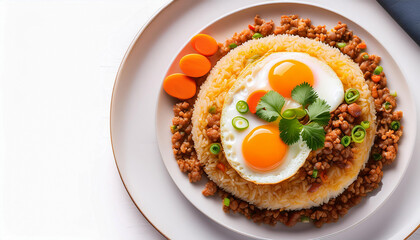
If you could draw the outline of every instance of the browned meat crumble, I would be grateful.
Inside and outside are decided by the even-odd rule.
[[[310,19],[303,19],[295,15],[281,17],[280,25],[276,27],[273,21],[266,21],[257,15],[254,20],[254,24],[239,33],[235,33],[232,38],[228,39],[223,43],[219,43],[219,52],[222,57],[231,50],[229,46],[232,42],[239,45],[251,39],[254,34],[258,32],[264,36],[282,34],[296,35],[317,40],[335,47],[337,43],[346,43],[346,47],[341,47],[340,51],[352,58],[360,67],[371,91],[377,113],[377,120],[378,124],[375,141],[371,151],[374,154],[380,154],[381,159],[375,160],[371,157],[365,167],[360,172],[357,178],[341,195],[318,207],[296,211],[287,211],[260,209],[219,189],[215,183],[211,181],[207,183],[202,193],[206,196],[212,196],[218,192],[221,197],[230,199],[230,206],[222,206],[225,212],[239,213],[257,223],[263,223],[273,225],[280,222],[288,226],[292,226],[299,222],[303,216],[308,217],[319,228],[325,223],[335,222],[347,213],[350,208],[358,204],[365,195],[379,187],[383,174],[383,167],[390,164],[395,160],[398,149],[398,143],[403,131],[403,126],[396,131],[390,128],[391,122],[395,120],[401,121],[403,115],[401,111],[394,111],[397,105],[395,97],[391,95],[387,85],[387,80],[384,72],[380,73],[381,80],[376,83],[370,80],[374,69],[379,65],[380,57],[375,55],[369,54],[358,46],[363,41],[350,30],[347,25],[340,22],[328,33],[325,26],[313,26]],[[352,128],[360,122],[361,107],[355,103],[350,105],[344,103],[331,113],[330,123],[325,127],[326,137],[324,148],[319,151],[312,152],[298,173],[302,180],[312,184],[311,190],[315,191],[326,179],[324,174],[334,164],[341,168],[347,168],[352,165],[353,153],[353,143],[346,148],[340,143],[343,136],[350,136]],[[203,173],[202,167],[198,160],[194,149],[191,132],[192,127],[191,120],[194,99],[178,103],[174,106],[173,133],[172,141],[174,154],[182,172],[187,172],[190,182],[195,182],[200,180]],[[206,134],[212,142],[220,142],[220,113],[215,113],[209,116]],[[318,172],[318,177],[312,177],[315,168]],[[384,107],[385,101],[389,103],[388,109]]]

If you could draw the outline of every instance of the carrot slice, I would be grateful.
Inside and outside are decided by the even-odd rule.
[[[256,112],[256,108],[261,98],[262,97],[268,92],[264,90],[258,90],[253,92],[248,96],[247,103],[249,107],[250,112],[255,114]]]
[[[191,98],[195,95],[196,91],[196,82],[192,79],[185,75],[180,73],[175,73],[166,77],[163,83],[163,87],[166,92],[170,95],[179,99],[187,99]]]
[[[206,74],[210,71],[211,67],[211,63],[210,62],[205,56],[198,54],[188,54],[181,58],[179,65],[181,69],[187,76],[194,77],[200,77]]]
[[[381,80],[381,76],[379,75],[372,75],[371,77],[372,81],[377,83],[378,82]]]
[[[198,34],[192,38],[191,43],[192,47],[199,53],[206,56],[210,56],[214,54],[215,54],[218,49],[218,45],[215,39],[212,37],[206,34]]]
[[[366,43],[362,42],[358,44],[357,47],[361,49],[366,49],[367,46]]]

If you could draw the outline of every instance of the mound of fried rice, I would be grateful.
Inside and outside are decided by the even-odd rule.
[[[342,54],[339,50],[317,41],[296,36],[284,35],[277,35],[249,41],[231,51],[217,63],[210,73],[205,83],[202,85],[195,104],[192,120],[193,126],[192,134],[197,155],[209,178],[216,183],[219,187],[241,199],[255,205],[260,208],[272,209],[291,210],[305,209],[320,205],[337,196],[341,193],[356,179],[359,172],[364,166],[368,159],[370,150],[375,136],[376,122],[375,110],[372,97],[359,66],[347,56]],[[363,143],[356,144],[353,161],[350,168],[342,169],[333,165],[328,172],[328,182],[324,183],[317,191],[312,193],[308,192],[309,186],[305,181],[301,181],[297,176],[276,184],[256,184],[243,179],[228,163],[223,154],[213,155],[209,152],[209,146],[211,142],[207,137],[206,132],[207,118],[209,114],[208,110],[212,105],[221,111],[228,92],[234,85],[239,83],[247,73],[248,60],[256,55],[263,56],[275,52],[304,52],[324,62],[332,68],[342,82],[344,89],[355,88],[359,90],[360,96],[358,103],[362,109],[361,121],[368,121],[372,124],[366,131],[366,137]],[[226,172],[218,170],[215,165],[220,162],[226,166]]]

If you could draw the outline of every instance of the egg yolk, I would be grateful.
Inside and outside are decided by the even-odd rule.
[[[288,146],[280,139],[279,134],[279,129],[274,125],[263,125],[255,128],[246,136],[242,144],[242,151],[244,158],[246,164],[252,169],[264,172],[269,171],[276,168],[283,162],[283,158],[287,152]]]
[[[258,90],[253,92],[248,96],[247,102],[249,109],[251,113],[256,113],[256,109],[258,104],[260,100],[267,92],[268,91],[262,90]]]
[[[272,88],[283,96],[287,98],[291,98],[291,92],[294,87],[304,82],[306,82],[313,86],[314,82],[313,74],[311,70],[307,65],[295,60],[285,60],[277,63],[273,66],[271,68],[268,76],[269,82]]]

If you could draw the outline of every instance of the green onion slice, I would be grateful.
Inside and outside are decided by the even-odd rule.
[[[336,46],[341,49],[342,48],[346,46],[346,43],[342,42],[338,43],[337,42]]]
[[[218,143],[215,143],[211,144],[209,149],[211,153],[215,155],[219,154],[219,153],[221,150],[221,145]]]
[[[288,109],[286,110],[282,113],[282,117],[286,119],[292,119],[296,118],[296,114],[297,116],[295,109]]]
[[[211,106],[210,108],[209,106],[208,112],[212,114],[216,112],[216,107],[215,106]]]
[[[349,136],[344,136],[341,140],[341,144],[345,147],[349,146],[351,142],[351,137]]]
[[[366,129],[368,129],[370,126],[370,122],[368,121],[362,121],[361,124],[362,127]]]
[[[384,104],[384,108],[387,110],[389,110],[392,106],[390,102],[385,102]]]
[[[235,129],[239,130],[243,130],[247,128],[248,128],[249,124],[248,120],[246,118],[239,116],[232,118],[232,124]]]
[[[306,116],[307,115],[307,111],[301,108],[296,108],[294,109],[296,113],[296,118],[299,119],[300,119]]]
[[[230,49],[233,49],[237,47],[238,45],[235,43],[231,43],[229,46]]]
[[[252,37],[253,39],[257,39],[262,37],[264,36],[260,33],[255,33]]]
[[[378,161],[382,159],[382,155],[379,153],[376,153],[372,154],[373,159],[376,161]]]
[[[356,102],[360,95],[359,91],[358,90],[353,88],[349,88],[349,90],[348,88],[345,94],[345,97],[344,97],[347,104],[350,104]]]
[[[223,203],[226,207],[229,207],[230,203],[230,199],[228,198],[224,198]]]
[[[396,131],[400,128],[400,122],[398,121],[392,121],[390,126],[391,128],[392,129]]]
[[[236,107],[236,108],[239,113],[243,113],[244,114],[248,112],[249,110],[248,104],[245,101],[241,100],[237,102]]]
[[[363,142],[366,135],[366,130],[360,125],[355,125],[357,126],[353,127],[351,134],[352,140],[357,143],[361,143]]]
[[[369,59],[369,55],[368,54],[364,54],[363,57],[364,60],[368,60]]]
[[[318,174],[318,170],[316,169],[314,169],[312,174],[312,178],[317,178]]]
[[[397,92],[395,91],[393,91],[389,94],[392,96],[397,97]]]
[[[302,215],[300,220],[302,221],[300,222],[306,223],[310,222],[310,218],[307,216]]]
[[[378,65],[375,69],[374,72],[375,75],[379,75],[383,70],[383,67]]]

